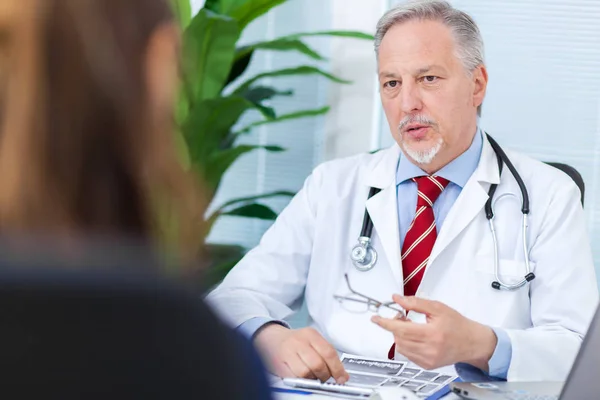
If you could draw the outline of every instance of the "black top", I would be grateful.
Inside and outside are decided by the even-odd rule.
[[[55,257],[32,257],[21,247],[10,255],[0,247],[0,364],[2,393],[13,399],[56,398],[67,399],[268,399],[270,395],[262,364],[250,343],[224,325],[202,301],[198,295],[141,268],[131,270],[130,265],[136,258],[129,255],[120,261],[111,253],[111,260],[104,263],[96,257],[93,268],[87,268],[79,253],[77,262],[67,262]],[[64,269],[64,264],[79,264],[77,268]],[[16,252],[27,257],[15,257]]]

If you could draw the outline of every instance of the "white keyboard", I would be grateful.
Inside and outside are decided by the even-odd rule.
[[[283,383],[288,386],[303,389],[308,389],[338,393],[361,396],[371,396],[374,392],[372,389],[343,385],[332,383],[322,382],[318,380],[295,378],[284,378]]]

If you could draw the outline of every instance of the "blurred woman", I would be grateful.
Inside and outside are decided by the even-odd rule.
[[[202,223],[197,192],[177,161],[174,149],[171,112],[176,92],[178,33],[165,0],[1,0],[2,26],[0,84],[4,106],[0,142],[0,231],[47,233],[66,237],[82,235],[118,235],[136,236],[155,243],[163,238],[161,223],[167,208],[175,213],[182,250],[191,252]]]
[[[166,247],[166,236],[177,239],[179,253],[193,259],[202,227],[201,196],[178,162],[174,146],[172,113],[177,85],[179,33],[166,0],[0,0],[0,231],[3,237],[20,236],[52,237],[52,242],[69,249],[76,248],[80,238],[135,238],[153,246]],[[269,396],[260,363],[248,344],[228,331],[198,300],[200,321],[206,333],[191,350],[206,357],[197,383],[214,381],[211,388],[199,388],[220,398],[263,398]],[[79,308],[71,322],[86,332],[76,315],[85,315],[90,328],[90,352],[74,357],[77,362],[97,365],[100,377],[86,375],[79,370],[90,365],[61,364],[61,357],[53,358],[53,368],[43,371],[44,375],[63,379],[70,374],[79,374],[74,387],[94,390],[92,383],[119,372],[112,368],[102,368],[120,359],[106,342],[108,356],[92,349],[109,333],[118,339],[118,331],[92,325],[95,320]],[[28,352],[32,343],[46,350],[60,339],[47,339],[43,324],[23,343],[9,343]],[[28,376],[36,386],[35,354],[25,354],[17,362],[29,365]],[[154,349],[161,357],[152,361],[163,368],[182,354],[162,354],[168,347]],[[141,393],[151,393],[158,381],[149,379]],[[180,382],[194,383],[194,374],[183,374]],[[140,375],[159,369],[141,366]],[[166,226],[176,227],[176,235],[167,232]],[[18,367],[13,364],[14,379],[26,378],[15,373]],[[117,377],[125,382],[134,375]],[[64,386],[52,394],[64,394]],[[57,329],[58,321],[52,321],[52,329]],[[20,335],[13,335],[10,340],[20,340]],[[113,394],[123,395],[116,386]],[[5,374],[5,383],[12,381]]]

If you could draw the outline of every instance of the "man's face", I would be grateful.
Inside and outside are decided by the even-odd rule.
[[[385,35],[380,45],[378,61],[379,70],[380,94],[383,106],[392,134],[406,156],[429,173],[435,172],[464,152],[469,146],[476,130],[477,108],[483,101],[487,80],[487,73],[482,65],[469,74],[456,54],[456,45],[450,29],[438,21],[416,20],[393,26]]]

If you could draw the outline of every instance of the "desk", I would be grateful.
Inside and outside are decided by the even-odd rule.
[[[341,397],[316,394],[312,394],[308,395],[304,394],[300,394],[281,392],[273,392],[273,396],[274,400],[333,400],[338,399]],[[275,382],[280,382],[278,378],[272,376],[268,378],[273,387],[274,386],[284,388],[283,383],[275,384]],[[449,393],[443,397],[443,400],[460,400],[460,397],[453,393]]]
[[[339,399],[338,397],[321,395],[319,394],[303,395],[288,393],[274,393],[273,400],[332,400]],[[460,400],[460,397],[453,393],[450,393],[443,397],[443,400]]]

